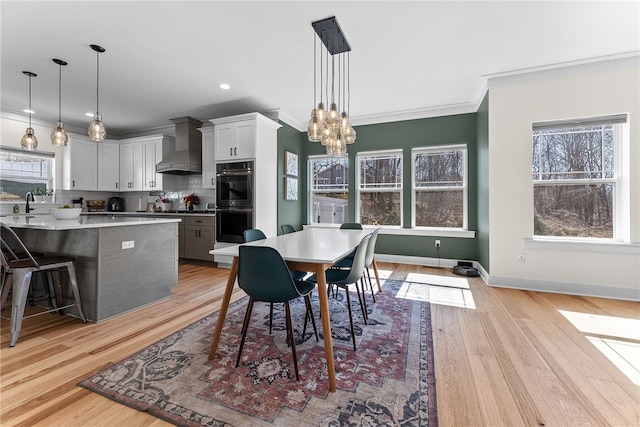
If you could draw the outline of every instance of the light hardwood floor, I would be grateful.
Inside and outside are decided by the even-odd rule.
[[[638,426],[640,401],[637,371],[625,374],[593,344],[619,340],[628,360],[634,358],[637,370],[639,346],[637,326],[640,304],[630,302],[491,288],[478,278],[469,279],[453,276],[449,270],[379,262],[381,273],[389,278],[442,284],[436,288],[414,283],[405,294],[431,299],[437,391],[438,418],[441,426],[564,426],[593,425]],[[125,407],[77,386],[77,382],[216,310],[219,306],[228,271],[210,267],[180,264],[178,284],[169,299],[99,324],[84,324],[70,317],[49,314],[26,320],[16,346],[8,348],[9,322],[2,320],[0,350],[0,422],[2,426],[25,425],[60,426],[156,426],[168,424],[147,414]],[[235,300],[243,295],[236,287]]]

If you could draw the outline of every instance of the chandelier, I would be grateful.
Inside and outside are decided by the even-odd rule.
[[[321,142],[326,148],[327,154],[335,156],[343,156],[347,154],[347,144],[355,143],[356,133],[350,122],[348,113],[350,104],[350,59],[349,54],[351,49],[342,32],[335,17],[331,17],[311,23],[316,35],[321,41],[320,52],[317,52],[317,41],[314,35],[314,108],[311,113],[307,131],[309,142]],[[325,110],[324,99],[330,102],[329,110]],[[320,79],[317,78],[317,68],[318,57],[320,65],[319,69]],[[316,107],[316,95],[319,95],[319,102]],[[316,91],[319,83],[320,90]]]

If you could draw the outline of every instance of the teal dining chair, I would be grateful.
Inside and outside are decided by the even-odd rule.
[[[290,311],[290,301],[300,297],[304,297],[306,308],[305,319],[302,334],[303,338],[306,331],[307,322],[310,317],[314,329],[316,340],[318,340],[318,334],[311,304],[310,295],[316,284],[309,281],[299,280],[293,280],[285,261],[276,249],[264,246],[239,246],[238,285],[250,296],[242,327],[241,340],[236,363],[236,369],[240,361],[253,308],[254,302],[284,303],[286,319],[287,338],[291,346],[296,378],[299,382],[299,375],[296,350]]]
[[[288,224],[284,224],[280,226],[283,234],[288,234],[296,232],[296,230],[292,225]]]
[[[359,287],[359,283],[363,283],[363,277],[365,266],[365,259],[367,248],[372,235],[366,235],[360,242],[355,251],[355,255],[350,269],[326,269],[325,274],[326,282],[328,286],[335,286],[346,291],[346,299],[350,323],[351,336],[353,343],[353,349],[356,350],[356,345],[355,334],[349,287],[350,284],[355,284],[359,302],[365,326],[368,322],[366,303]],[[317,283],[317,277],[314,275],[307,280]]]
[[[243,231],[243,236],[245,243],[260,240],[266,239],[267,238],[263,231],[259,229],[248,229]],[[302,280],[307,274],[307,272],[291,271],[290,272],[294,280]],[[273,303],[270,306],[270,326],[269,333],[271,334],[272,330],[273,308]]]

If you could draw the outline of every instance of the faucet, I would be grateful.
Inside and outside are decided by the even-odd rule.
[[[35,208],[30,208],[29,201],[35,201],[32,193],[31,192],[27,192],[25,197],[26,201],[25,213],[28,214],[29,214],[30,211],[35,210]]]

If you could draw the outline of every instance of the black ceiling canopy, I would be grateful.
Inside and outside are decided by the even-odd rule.
[[[350,51],[351,49],[335,17],[327,18],[317,21],[311,23],[316,33],[323,43],[331,55],[337,54]]]

